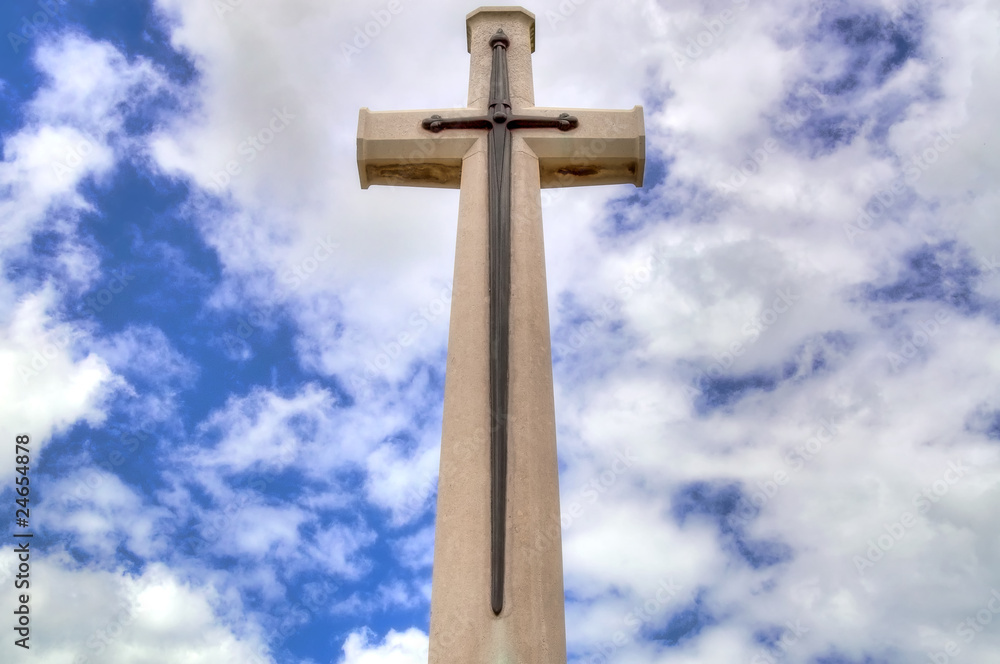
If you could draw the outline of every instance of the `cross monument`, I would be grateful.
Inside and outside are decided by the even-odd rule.
[[[359,111],[358,164],[362,189],[374,184],[460,188],[459,216],[446,372],[430,617],[430,664],[565,664],[567,659],[551,351],[539,188],[608,184],[642,184],[645,156],[643,113],[639,105],[629,111],[535,108],[531,64],[535,32],[535,16],[521,7],[479,7],[466,17],[467,37],[471,63],[467,109],[385,112]]]

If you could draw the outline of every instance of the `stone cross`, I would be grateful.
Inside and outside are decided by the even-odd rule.
[[[566,653],[558,481],[550,343],[539,188],[605,184],[642,184],[645,151],[642,107],[626,111],[534,108],[531,55],[534,50],[534,15],[519,7],[483,7],[467,15],[468,46],[471,58],[468,108],[436,111],[359,112],[358,163],[362,188],[375,184],[461,188],[460,207],[446,376],[430,620],[430,662],[566,663]]]

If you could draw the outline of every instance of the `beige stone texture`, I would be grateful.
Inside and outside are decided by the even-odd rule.
[[[534,38],[535,22],[534,15],[521,7],[482,7],[467,15],[467,32],[471,56],[468,104],[470,108],[487,109],[489,100],[492,60],[492,51],[489,41],[498,28],[502,28],[510,39],[510,45],[507,51],[507,65],[510,82],[510,96],[512,107],[518,109],[534,106],[533,81],[531,55],[534,50]]]
[[[604,110],[531,108],[519,112],[556,117],[561,112],[568,112],[579,120],[579,127],[567,132],[538,129],[524,129],[516,132],[538,158],[541,188],[546,188],[611,184],[631,184],[641,188],[644,176],[645,142],[643,107],[637,105],[631,110]]]
[[[420,127],[422,120],[436,114],[446,117],[477,116],[482,114],[482,109],[451,109],[375,112],[362,107],[359,114],[359,125],[357,143],[357,156],[362,189],[366,189],[371,185],[388,185],[457,188],[461,186],[462,160],[482,134],[483,130],[447,130],[435,134]]]

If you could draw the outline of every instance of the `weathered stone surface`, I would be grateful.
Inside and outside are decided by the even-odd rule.
[[[640,188],[643,182],[645,161],[645,136],[642,106],[636,106],[630,110],[604,110],[536,108],[524,110],[533,114],[557,116],[561,112],[567,112],[579,119],[579,126],[571,132],[557,134],[536,129],[525,129],[518,133],[538,159],[541,188],[599,185],[604,184],[632,184]]]
[[[420,121],[435,114],[467,115],[472,116],[481,115],[481,109],[403,111],[399,112],[374,112],[362,107],[359,113],[359,122],[357,144],[357,157],[362,188],[368,188],[371,184],[384,185],[460,188],[462,161],[483,132],[475,130],[467,130],[433,133],[422,129]]]

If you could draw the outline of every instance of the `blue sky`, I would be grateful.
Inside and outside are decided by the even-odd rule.
[[[999,148],[993,116],[1000,100],[1000,6],[994,1],[770,2],[550,2],[526,7],[536,14],[535,92],[539,106],[646,109],[646,185],[543,191],[560,467],[568,644],[571,663],[800,662],[810,664],[996,661],[1000,654],[997,489],[1000,478],[1000,235],[997,231]],[[476,5],[388,3],[11,0],[0,6],[0,395],[2,436],[32,436],[32,649],[26,653],[6,642],[1,660],[45,663],[218,662],[404,664],[426,661],[435,495],[458,197],[455,191],[382,187],[360,190],[355,153],[357,111],[463,107],[469,78],[463,17]],[[13,607],[16,555],[6,546],[0,562],[5,605]],[[0,469],[3,499],[14,500],[14,455]]]

